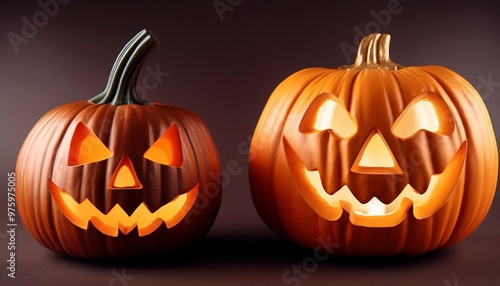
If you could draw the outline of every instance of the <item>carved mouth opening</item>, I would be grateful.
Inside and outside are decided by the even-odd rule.
[[[293,176],[301,194],[315,212],[323,218],[332,221],[339,219],[344,209],[348,212],[351,223],[355,225],[369,227],[392,227],[397,225],[405,219],[409,208],[413,205],[413,213],[416,219],[423,219],[429,217],[442,207],[449,198],[462,171],[467,153],[467,141],[462,144],[442,173],[431,176],[427,190],[420,195],[410,184],[406,185],[398,196],[390,204],[385,204],[375,197],[363,205],[353,194],[347,185],[342,186],[339,190],[330,195],[324,188],[321,180],[319,171],[307,169],[298,155],[293,149],[288,141],[284,139],[284,149]]]
[[[145,236],[153,232],[164,222],[167,228],[171,228],[178,224],[182,220],[192,207],[198,194],[199,188],[199,183],[186,193],[179,195],[171,201],[152,213],[150,211],[143,201],[130,216],[117,203],[106,215],[98,209],[86,198],[80,203],[76,202],[68,193],[60,188],[50,179],[48,180],[50,191],[53,198],[61,211],[72,223],[81,228],[87,230],[89,221],[101,232],[107,235],[117,237],[120,230],[124,235],[130,233],[133,229],[137,227],[139,236]]]

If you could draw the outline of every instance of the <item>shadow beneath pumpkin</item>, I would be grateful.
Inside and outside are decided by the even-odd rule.
[[[201,252],[197,252],[197,258],[203,263],[208,260],[213,262],[216,261],[222,265],[229,265],[250,263],[269,264],[282,264],[288,267],[293,264],[301,264],[304,259],[314,256],[314,251],[299,246],[289,241],[277,236],[256,236],[252,237],[236,236],[226,236],[222,237],[208,237],[201,243],[200,248]],[[432,261],[436,262],[448,260],[453,253],[453,249],[449,248],[440,249],[418,256],[371,257],[351,257],[331,255],[328,259],[318,263],[328,265],[345,265],[373,267],[407,267]]]
[[[134,268],[160,269],[165,267],[176,268],[195,267],[199,269],[239,265],[272,265],[287,268],[294,264],[300,264],[307,258],[313,257],[313,251],[303,248],[276,235],[226,236],[209,235],[199,243],[189,248],[172,253],[138,258],[114,260],[81,260],[51,252],[52,258],[64,263],[73,263],[91,266],[100,266],[104,265],[114,267],[130,266]],[[453,247],[440,249],[418,256],[372,257],[349,257],[332,255],[327,260],[318,262],[323,265],[330,265],[346,269],[359,266],[375,269],[380,268],[402,268],[413,267],[420,264],[435,264],[446,263],[454,255]]]

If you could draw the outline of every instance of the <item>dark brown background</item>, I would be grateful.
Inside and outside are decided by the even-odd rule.
[[[372,13],[387,9],[389,1],[262,1],[244,0],[220,20],[211,0],[201,1],[73,1],[61,6],[57,14],[15,53],[6,35],[10,32],[21,34],[22,17],[32,18],[41,8],[35,1],[2,1],[0,6],[0,131],[2,142],[0,156],[0,184],[4,193],[0,197],[0,262],[0,285],[77,285],[82,284],[113,285],[217,285],[224,283],[281,285],[283,273],[312,255],[311,251],[301,249],[273,234],[259,218],[252,204],[248,186],[246,154],[249,139],[268,97],[278,83],[295,71],[312,66],[336,67],[350,62],[338,46],[343,42],[353,46],[357,27],[364,31],[367,24],[372,31],[392,34],[391,58],[402,65],[441,65],[456,71],[470,81],[484,98],[496,130],[500,130],[500,86],[486,87],[482,82],[490,78],[500,83],[500,1],[455,2],[399,0],[400,13],[392,15],[385,25],[376,24]],[[189,108],[201,116],[209,127],[219,151],[223,167],[234,159],[241,167],[241,172],[228,180],[218,218],[207,238],[192,250],[154,262],[144,260],[133,263],[88,263],[61,256],[41,247],[20,225],[17,230],[17,279],[6,277],[7,241],[5,234],[7,172],[14,170],[17,153],[25,137],[38,118],[51,109],[68,102],[88,99],[103,90],[115,57],[125,43],[144,27],[150,29],[161,42],[145,65],[170,73],[155,89],[147,92],[146,99]],[[500,285],[500,227],[500,204],[497,198],[484,222],[470,237],[455,246],[416,258],[360,259],[333,258],[323,262],[301,284],[311,285]],[[133,280],[121,281],[115,277],[124,270]]]

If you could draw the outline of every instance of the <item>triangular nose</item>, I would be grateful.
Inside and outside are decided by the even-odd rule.
[[[115,170],[108,185],[108,189],[117,189],[115,190],[124,189],[142,189],[143,187],[138,178],[134,168],[133,164],[127,155],[123,156]]]
[[[351,169],[351,171],[358,173],[371,174],[402,174],[402,171],[393,154],[383,137],[378,130],[375,129],[368,138],[361,149]]]

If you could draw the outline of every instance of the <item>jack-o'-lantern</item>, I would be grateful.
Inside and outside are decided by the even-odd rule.
[[[148,102],[140,98],[135,90],[140,68],[157,41],[147,30],[143,30],[127,44],[117,59],[104,92],[88,101],[75,102],[63,105],[50,111],[39,120],[28,135],[19,153],[16,170],[18,174],[17,195],[20,216],[29,232],[44,246],[58,252],[81,258],[109,258],[132,257],[173,251],[196,241],[204,236],[215,220],[221,201],[220,161],[214,144],[206,126],[193,112],[182,108]]]
[[[391,61],[388,52],[390,35],[372,34],[362,40],[355,63],[335,69],[311,68],[297,72],[282,82],[271,95],[256,128],[250,150],[250,178],[253,201],[262,219],[276,232],[306,247],[317,248],[319,239],[339,243],[336,254],[357,255],[372,255],[419,254],[459,241],[469,235],[483,220],[492,202],[497,182],[498,162],[497,146],[491,122],[481,97],[467,81],[449,69],[437,66],[405,67]]]

